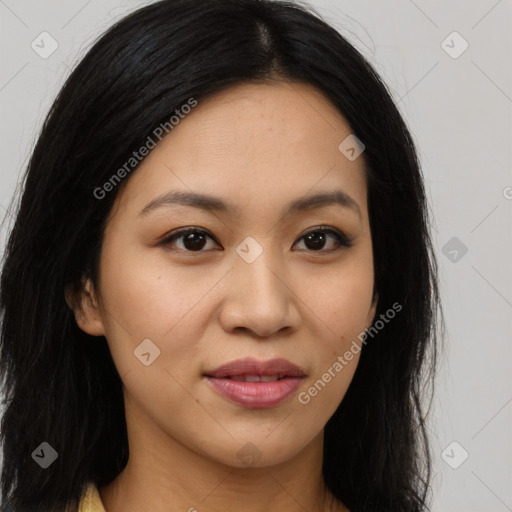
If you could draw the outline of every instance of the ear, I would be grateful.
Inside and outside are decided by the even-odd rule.
[[[82,284],[79,290],[73,289],[72,285],[67,286],[65,292],[65,299],[67,304],[74,314],[76,322],[80,329],[93,336],[101,336],[105,334],[105,330],[94,287],[90,279],[82,279]]]
[[[371,307],[368,314],[367,325],[367,329],[371,326],[375,317],[377,307],[378,303],[379,297],[378,293],[375,293],[372,300]]]

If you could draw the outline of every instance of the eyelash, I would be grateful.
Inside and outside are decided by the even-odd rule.
[[[306,250],[313,253],[330,253],[347,248],[351,248],[353,239],[348,237],[338,230],[325,226],[320,226],[312,229],[307,232],[298,239],[301,240],[313,233],[318,232],[326,233],[332,235],[338,243],[340,247],[334,249],[326,250],[321,249],[316,251],[314,250]],[[172,241],[185,236],[191,233],[202,234],[207,236],[220,245],[215,238],[206,231],[200,228],[190,227],[182,229],[163,239],[159,245],[170,245]],[[181,251],[189,253],[194,253],[207,252],[203,250],[193,251],[185,249],[178,249]]]

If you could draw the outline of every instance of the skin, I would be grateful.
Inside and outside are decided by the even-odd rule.
[[[80,328],[94,336],[105,335],[123,384],[130,455],[127,467],[113,482],[99,490],[107,512],[151,511],[239,511],[242,495],[245,512],[349,510],[331,496],[322,479],[323,428],[343,398],[356,369],[360,352],[306,405],[299,402],[298,394],[308,390],[350,347],[359,334],[371,325],[377,304],[372,299],[374,272],[363,156],[351,162],[337,148],[352,131],[343,117],[321,93],[307,84],[277,82],[270,85],[240,84],[199,103],[146,157],[118,194],[106,227],[101,254],[99,283],[85,285],[75,317]],[[307,376],[295,393],[282,404],[268,409],[248,409],[235,405],[212,389],[202,374],[229,361],[248,356],[263,360],[281,356],[303,368]],[[218,196],[238,209],[237,215],[172,204],[139,216],[146,204],[169,190],[191,191]],[[282,210],[292,201],[312,193],[342,189],[359,205],[360,214],[337,204],[283,216]],[[343,247],[329,233],[317,250],[303,236],[325,224],[354,239],[351,248]],[[196,251],[181,237],[165,245],[159,243],[174,230],[191,226],[207,231],[209,235]],[[250,235],[264,250],[254,262],[248,263],[234,250]],[[143,339],[151,339],[161,354],[147,367],[133,353]],[[249,466],[237,454],[243,447],[255,456]]]

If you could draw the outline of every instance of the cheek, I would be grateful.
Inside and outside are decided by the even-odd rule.
[[[327,338],[331,341],[330,348],[338,353],[345,350],[357,336],[367,328],[370,321],[374,277],[372,260],[366,251],[358,251],[351,254],[349,258],[342,260],[339,265],[331,267],[328,272],[321,269],[315,272],[311,272],[304,284],[304,291],[303,296],[313,318],[322,325]]]
[[[158,257],[148,257],[143,250],[138,251],[127,247],[116,250],[116,254],[123,254],[122,258],[110,258],[107,252],[102,265],[102,292],[105,308],[109,309],[127,331],[138,336],[154,336],[160,338],[173,329],[176,324],[182,321],[212,285],[212,280],[193,267],[179,266],[173,264],[165,256],[164,250],[160,253],[157,248],[152,249]]]
[[[343,357],[340,355],[340,359],[334,358],[326,363],[324,367],[316,374],[311,376],[307,384],[298,394],[296,399],[300,406],[307,409],[313,422],[321,418],[322,423],[327,422],[343,399],[356,371],[359,354],[352,354],[353,360],[342,363]]]
[[[190,360],[196,347],[190,340],[200,339],[201,321],[201,299],[213,286],[215,280],[204,276],[197,277],[197,269],[190,268],[174,269],[168,263],[141,257],[129,250],[119,250],[116,254],[123,254],[122,258],[108,258],[110,253],[106,252],[102,264],[101,294],[106,335],[112,354],[121,375],[129,370],[140,366],[140,362],[134,357],[134,353],[145,339],[149,339],[161,351],[155,362],[155,366],[167,367],[170,360],[180,361],[184,359]]]
[[[315,319],[318,331],[311,349],[318,363],[306,386],[297,397],[297,401],[312,415],[321,418],[325,423],[334,412],[343,398],[354,376],[363,347],[362,342],[364,332],[371,321],[371,307],[373,287],[373,266],[370,251],[356,251],[340,263],[339,267],[323,277],[319,274],[316,279],[308,278],[308,293],[304,296],[309,297],[308,306],[312,309],[311,318]]]

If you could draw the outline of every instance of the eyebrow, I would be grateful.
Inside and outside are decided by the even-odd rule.
[[[220,198],[213,196],[191,192],[181,191],[170,191],[157,197],[149,202],[139,214],[139,217],[147,214],[160,208],[176,205],[183,205],[214,212],[216,211],[225,213],[232,216],[238,215],[239,209],[225,202]],[[292,214],[333,205],[338,205],[351,210],[361,219],[362,215],[359,205],[352,197],[342,190],[336,190],[334,191],[325,191],[303,197],[292,202],[283,210],[283,215]]]

